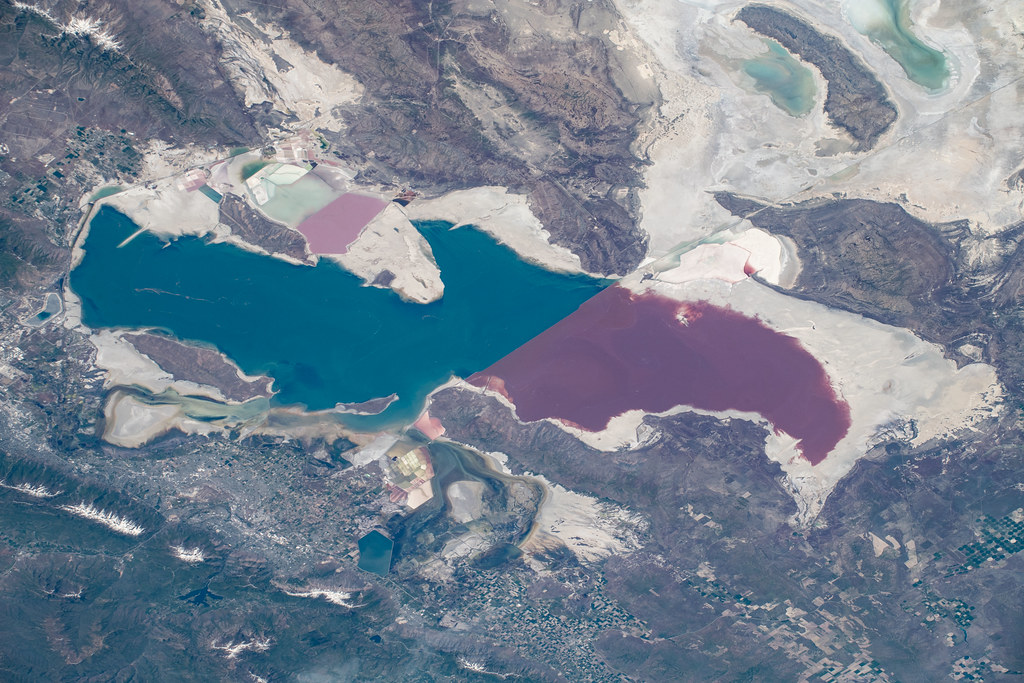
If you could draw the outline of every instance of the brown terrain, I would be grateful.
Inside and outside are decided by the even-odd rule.
[[[923,337],[944,346],[947,355],[962,364],[971,361],[955,349],[970,337],[989,333],[969,269],[959,263],[957,243],[965,235],[963,225],[933,226],[913,217],[897,205],[863,200],[824,200],[776,206],[726,193],[717,193],[717,201],[736,216],[746,218],[759,228],[794,239],[802,268],[795,286],[785,293],[867,316],[888,324],[911,329]]]
[[[253,209],[243,200],[236,196],[228,194],[224,197],[220,204],[220,221],[231,227],[232,232],[245,241],[266,250],[269,254],[282,254],[304,262],[308,258],[306,241],[301,233],[268,219]]]
[[[849,133],[862,149],[871,149],[898,118],[898,113],[885,88],[865,64],[837,37],[819,31],[808,23],[791,14],[771,7],[756,4],[743,7],[736,17],[759,33],[776,40],[787,49],[816,66],[828,83],[825,104],[825,112],[835,125]]]
[[[292,27],[294,38],[326,60],[355,75],[371,94],[365,103],[344,112],[350,130],[328,137],[344,156],[375,160],[367,175],[388,183],[395,177],[414,181],[422,190],[434,192],[495,183],[530,195],[533,207],[556,241],[580,254],[584,267],[594,272],[625,274],[644,256],[646,240],[636,224],[636,191],[640,186],[640,160],[630,151],[642,109],[652,103],[628,101],[613,82],[611,48],[598,29],[612,18],[610,3],[557,0],[516,7],[470,2],[359,1],[324,4],[292,2],[282,11],[259,5],[254,11],[267,20]],[[483,112],[500,112],[494,125],[480,125]]]
[[[6,2],[0,8],[0,292],[0,591],[0,678],[7,680],[496,680],[945,680],[955,665],[977,680],[1015,680],[1024,668],[1022,558],[1004,538],[1019,527],[1024,360],[1024,234],[1019,226],[993,238],[992,262],[983,269],[967,257],[974,238],[964,224],[928,225],[897,206],[850,199],[778,206],[729,195],[717,198],[733,214],[795,241],[804,270],[790,293],[913,330],[963,364],[968,343],[996,367],[1007,396],[999,420],[957,438],[915,449],[896,436],[872,449],[836,488],[813,527],[797,529],[788,520],[796,509],[779,466],[764,456],[764,427],[692,414],[646,419],[644,444],[611,453],[595,451],[546,421],[523,425],[497,400],[450,388],[437,394],[431,409],[454,440],[506,454],[514,476],[532,472],[607,504],[627,507],[648,523],[635,551],[584,563],[566,547],[440,562],[447,543],[473,531],[512,545],[530,522],[509,510],[510,477],[437,456],[434,498],[412,514],[389,501],[378,464],[351,466],[353,444],[343,439],[167,435],[139,450],[102,443],[105,391],[86,335],[53,322],[30,330],[18,322],[64,284],[82,196],[100,185],[136,182],[150,141],[218,149],[263,145],[268,129],[286,123],[266,105],[247,108],[219,62],[222,48],[203,23],[204,5],[189,0],[130,3],[57,1],[45,7],[62,21],[78,11],[103,20],[124,46],[115,54]],[[359,78],[367,95],[338,112],[349,129],[329,136],[330,149],[370,182],[415,189],[426,196],[492,182],[528,195],[543,224],[593,272],[626,273],[644,257],[646,240],[636,224],[642,163],[629,149],[655,101],[616,82],[621,57],[602,35],[617,21],[610,1],[283,0],[272,4],[225,0],[229,14],[284,26],[299,43]],[[885,134],[896,115],[881,86],[848,66],[858,59],[777,12],[762,10],[757,31],[785,42],[829,77],[828,115],[867,148]],[[235,399],[266,392],[261,383],[245,383],[218,355],[148,333],[131,339],[167,371],[226,388]],[[228,201],[221,219],[268,250],[304,258],[298,236]],[[470,478],[484,483],[484,507],[500,513],[464,525],[452,519],[441,484]],[[356,570],[356,539],[379,527],[396,539],[393,571],[383,578]],[[131,538],[66,510],[82,503],[145,527]],[[316,587],[351,593],[353,609],[307,593]],[[900,541],[876,551],[867,532]],[[196,550],[203,561],[185,562],[175,549]]]
[[[182,343],[170,338],[151,334],[131,334],[124,336],[137,350],[147,356],[164,370],[178,379],[219,388],[227,399],[242,402],[254,397],[270,397],[269,381],[265,379],[246,381],[239,376],[236,368],[215,350]]]

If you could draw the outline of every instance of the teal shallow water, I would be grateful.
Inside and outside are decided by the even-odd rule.
[[[89,327],[159,327],[180,338],[208,343],[227,354],[247,373],[273,376],[279,404],[303,404],[313,410],[331,408],[338,402],[358,402],[397,393],[399,397],[380,418],[344,418],[355,426],[373,428],[415,419],[427,394],[454,374],[465,377],[486,367],[570,313],[605,286],[605,282],[586,277],[554,273],[522,261],[515,253],[473,228],[450,229],[449,223],[433,222],[416,225],[431,245],[446,288],[442,300],[426,305],[405,302],[390,290],[362,286],[361,280],[326,259],[315,267],[298,266],[223,244],[210,244],[199,238],[187,237],[166,243],[150,233],[142,233],[119,249],[117,245],[139,228],[116,209],[104,207],[93,217],[82,262],[70,275],[70,286],[82,299],[82,320]]]
[[[814,106],[816,89],[812,73],[779,44],[771,40],[765,40],[769,50],[767,54],[754,59],[744,60],[743,65],[744,72],[754,79],[756,90],[769,95],[774,104],[793,116],[801,116],[809,112]]]
[[[94,202],[122,191],[124,188],[117,186],[109,186],[100,189],[90,197],[89,201]]]
[[[944,53],[925,44],[912,31],[909,13],[908,0],[856,0],[848,6],[849,18],[854,27],[882,47],[902,68],[910,80],[930,90],[937,91],[946,86],[950,75],[948,63]]]
[[[316,175],[309,173],[289,185],[274,186],[272,190],[273,194],[272,198],[260,207],[267,215],[294,228],[299,225],[302,221],[340,196],[340,192],[336,191]]]

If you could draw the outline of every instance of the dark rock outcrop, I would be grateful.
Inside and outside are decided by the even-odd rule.
[[[872,318],[881,322],[913,330],[924,338],[945,346],[947,354],[961,363],[970,362],[952,348],[958,340],[985,328],[979,301],[969,293],[969,282],[958,266],[956,245],[940,228],[916,219],[896,204],[857,199],[815,200],[793,205],[774,206],[720,191],[715,195],[718,202],[736,216],[746,218],[759,228],[794,239],[802,268],[794,287],[785,293]]]
[[[234,366],[223,358],[219,353],[211,349],[192,346],[167,337],[151,334],[133,334],[126,337],[136,349],[150,358],[164,370],[178,379],[218,387],[229,400],[242,401],[261,396],[269,397],[268,383],[267,379],[246,381],[239,377]]]
[[[825,102],[825,112],[835,125],[847,131],[859,144],[862,149],[870,149],[898,118],[898,112],[882,85],[863,62],[857,57],[836,37],[821,33],[809,24],[783,11],[762,5],[748,5],[740,10],[736,17],[755,31],[778,42],[788,50],[816,66],[828,83],[828,90]]]
[[[614,9],[607,3],[566,0],[511,6],[480,4],[369,0],[344,0],[322,8],[317,4],[290,0],[277,7],[265,4],[251,7],[261,18],[290,28],[292,37],[323,59],[354,75],[366,89],[363,102],[338,110],[348,126],[342,134],[325,133],[337,152],[359,168],[366,179],[389,184],[401,178],[426,195],[481,185],[501,185],[531,197],[531,205],[556,242],[576,252],[587,270],[605,274],[630,272],[646,254],[646,237],[639,227],[636,193],[641,187],[641,160],[630,150],[644,109],[654,103],[629,100],[615,84],[618,54],[593,26],[614,24]]]
[[[241,198],[227,194],[220,204],[220,221],[231,227],[232,232],[248,243],[261,247],[271,254],[283,254],[299,260],[307,260],[306,241],[302,234],[283,225],[270,220],[254,210]]]

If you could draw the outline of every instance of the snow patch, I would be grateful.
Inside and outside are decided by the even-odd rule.
[[[97,522],[116,532],[133,537],[140,536],[146,529],[126,518],[105,510],[97,508],[92,504],[87,504],[83,502],[75,505],[63,505],[58,508],[77,516]]]
[[[0,488],[4,488],[17,491],[36,498],[49,498],[61,495],[63,491],[53,491],[42,485],[34,485],[26,483],[13,484],[8,484],[5,480],[0,480]]]
[[[198,564],[205,561],[205,555],[200,547],[187,548],[182,545],[171,546],[172,554],[178,559],[189,564]]]
[[[353,600],[359,593],[333,588],[310,588],[302,591],[295,591],[283,590],[287,595],[295,597],[312,598],[322,598],[332,604],[348,608],[355,608],[361,606],[357,601]]]
[[[227,659],[234,659],[244,652],[264,652],[270,649],[273,644],[273,640],[267,637],[257,637],[250,640],[244,640],[239,642],[229,641],[223,644],[219,644],[215,641],[211,642],[210,648],[216,651],[220,651],[224,652]]]

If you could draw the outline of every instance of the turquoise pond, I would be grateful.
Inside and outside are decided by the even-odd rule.
[[[801,116],[811,111],[815,103],[816,88],[812,73],[791,55],[788,51],[775,41],[765,40],[768,50],[766,54],[743,62],[743,71],[754,80],[756,89],[768,95],[774,104],[793,116]]]
[[[109,186],[100,189],[88,199],[91,203],[120,192],[125,188],[118,186]]]
[[[951,72],[944,53],[927,45],[913,33],[908,0],[857,0],[848,4],[848,17],[855,28],[882,47],[902,68],[910,80],[932,91],[942,90],[948,83]]]
[[[70,285],[82,300],[82,322],[92,328],[156,327],[182,338],[212,345],[232,358],[247,373],[273,376],[277,404],[303,404],[313,410],[332,408],[338,403],[358,402],[397,393],[399,397],[380,418],[352,418],[353,426],[376,427],[415,419],[428,393],[454,375],[465,377],[485,368],[570,313],[609,283],[587,277],[555,273],[527,263],[482,232],[441,222],[420,223],[417,227],[430,244],[446,288],[442,300],[424,305],[404,301],[390,290],[363,286],[360,279],[325,259],[315,267],[301,266],[191,236],[167,242],[145,231],[118,248],[139,227],[115,209],[103,206],[92,220],[82,262],[71,272]]]

